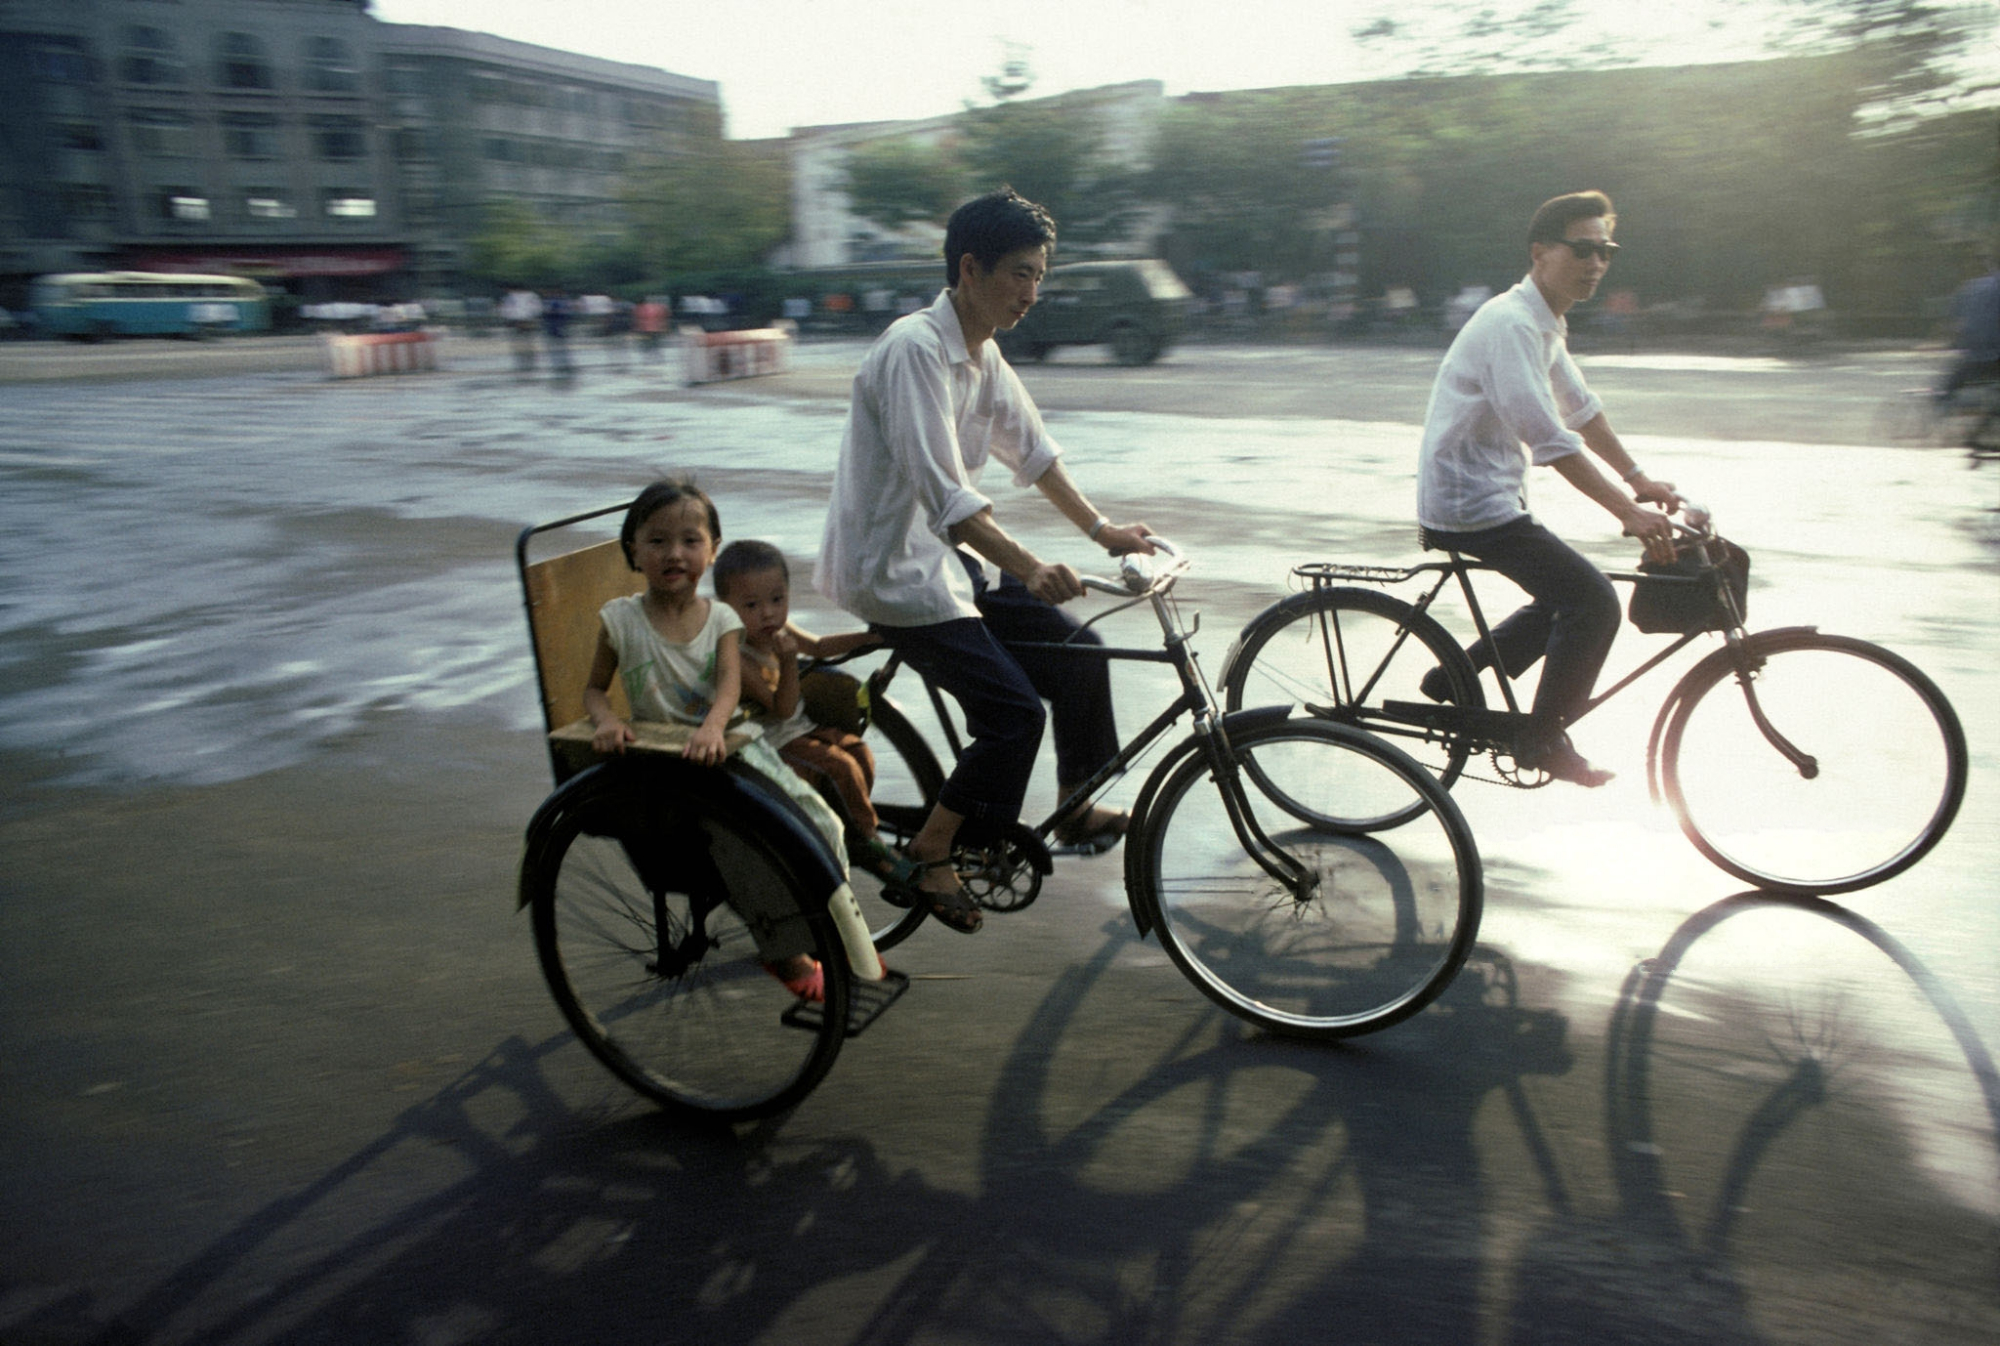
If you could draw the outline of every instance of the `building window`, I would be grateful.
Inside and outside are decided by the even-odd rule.
[[[177,86],[185,83],[185,71],[171,36],[156,27],[129,24],[124,30],[124,51],[119,64],[120,78],[125,82],[138,85]]]
[[[343,161],[363,158],[366,153],[365,133],[362,120],[350,117],[322,117],[313,120],[313,138],[316,157],[326,161]]]
[[[110,219],[115,213],[113,196],[109,188],[103,184],[89,183],[58,184],[57,193],[61,208],[68,217],[75,219]]]
[[[288,192],[281,188],[269,187],[250,187],[242,190],[241,211],[243,218],[254,221],[290,220],[297,216],[297,209]]]
[[[82,152],[100,152],[105,150],[99,126],[94,123],[67,122],[56,125],[57,144],[62,150]]]
[[[307,38],[304,45],[306,87],[309,91],[328,93],[355,93],[360,91],[360,78],[356,62],[348,45],[337,39],[322,37]]]
[[[156,202],[160,217],[167,220],[181,222],[201,222],[210,220],[212,213],[209,197],[198,189],[190,187],[167,187],[159,189]]]
[[[34,74],[44,80],[60,83],[92,83],[96,77],[95,68],[83,40],[78,38],[44,37],[32,53],[32,69]]]
[[[402,162],[421,162],[436,158],[431,133],[423,128],[403,127],[394,131],[393,142],[395,157]]]
[[[275,87],[272,71],[261,42],[251,34],[239,32],[225,32],[217,39],[217,83],[221,88],[235,90],[269,90]]]
[[[128,115],[134,149],[140,154],[155,157],[193,157],[195,153],[194,124],[185,114],[165,110],[137,110]]]
[[[222,117],[222,131],[225,151],[232,159],[259,160],[280,158],[282,151],[282,138],[278,119],[273,115],[252,113],[228,113]]]
[[[330,188],[323,191],[322,198],[324,215],[329,218],[343,220],[369,220],[375,218],[378,206],[372,195],[359,190],[342,188]]]

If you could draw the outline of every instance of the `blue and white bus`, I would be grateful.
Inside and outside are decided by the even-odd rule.
[[[264,287],[254,280],[235,276],[122,272],[57,274],[40,277],[31,283],[30,298],[41,332],[87,340],[121,336],[195,336],[266,330],[270,321],[270,304]]]

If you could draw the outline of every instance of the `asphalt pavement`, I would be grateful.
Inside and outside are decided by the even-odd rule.
[[[498,343],[451,342],[443,373],[333,383],[302,348],[245,348],[278,366],[216,370],[206,348],[36,351],[32,376],[0,350],[0,1070],[0,1342],[500,1342],[1989,1343],[2000,1338],[2000,921],[1990,880],[2000,856],[2000,475],[1940,450],[1870,442],[1882,403],[1928,376],[1925,353],[1839,351],[1810,361],[1603,351],[1584,368],[1643,457],[1696,486],[1753,553],[1752,627],[1809,621],[1893,646],[1927,669],[1957,704],[1972,744],[1972,788],[1951,836],[1913,872],[1836,905],[1748,895],[1698,856],[1643,788],[1643,741],[1665,682],[1609,706],[1585,746],[1622,773],[1606,791],[1460,789],[1488,866],[1481,946],[1441,1004],[1390,1032],[1333,1048],[1268,1039],[1208,1004],[1123,911],[1121,854],[1061,861],[1036,904],[969,939],[927,926],[891,958],[915,986],[793,1114],[730,1131],[671,1123],[637,1100],[575,1045],[544,989],[512,891],[523,823],[549,788],[510,553],[520,525],[619,499],[659,468],[692,466],[723,504],[725,529],[810,557],[856,345],[805,344],[790,375],[698,389],[594,349],[569,387],[515,378]],[[1306,555],[1407,559],[1410,460],[1435,351],[1194,345],[1134,372],[1079,351],[1023,372],[1093,499],[1190,542],[1207,668]],[[1628,558],[1597,518],[1538,483],[1537,507],[1609,565]],[[1037,516],[1035,496],[989,483],[1028,545],[1063,556],[1075,539]],[[1145,677],[1117,684],[1128,729],[1159,692]],[[815,630],[845,621],[804,596]]]

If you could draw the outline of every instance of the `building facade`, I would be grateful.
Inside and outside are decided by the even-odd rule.
[[[717,124],[718,86],[646,67],[573,55],[459,30],[379,23],[364,0],[0,0],[0,259],[0,305],[14,306],[34,274],[93,269],[223,271],[256,276],[301,299],[409,297],[457,290],[467,247],[488,201],[521,200],[588,228],[614,222],[622,170],[634,150],[667,131]]]
[[[898,257],[934,257],[940,252],[943,230],[936,225],[914,225],[894,234],[854,213],[847,188],[847,166],[857,150],[886,141],[909,141],[939,150],[952,150],[962,134],[964,113],[918,120],[819,126],[794,129],[790,139],[792,235],[776,262],[800,269],[829,268]],[[1160,114],[1166,103],[1161,81],[1141,80],[1031,100],[1078,110],[1088,115],[1103,135],[1100,150],[1107,162],[1132,172],[1145,167]],[[1132,237],[1113,250],[1143,252],[1158,226],[1158,212],[1146,212],[1134,225]]]

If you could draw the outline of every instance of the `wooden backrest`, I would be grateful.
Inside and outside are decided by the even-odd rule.
[[[645,579],[628,567],[619,542],[614,539],[530,564],[524,568],[530,628],[536,654],[547,727],[552,732],[584,716],[583,695],[596,646],[600,609],[608,600],[641,591]],[[609,695],[621,718],[630,714],[621,686],[615,679]]]

